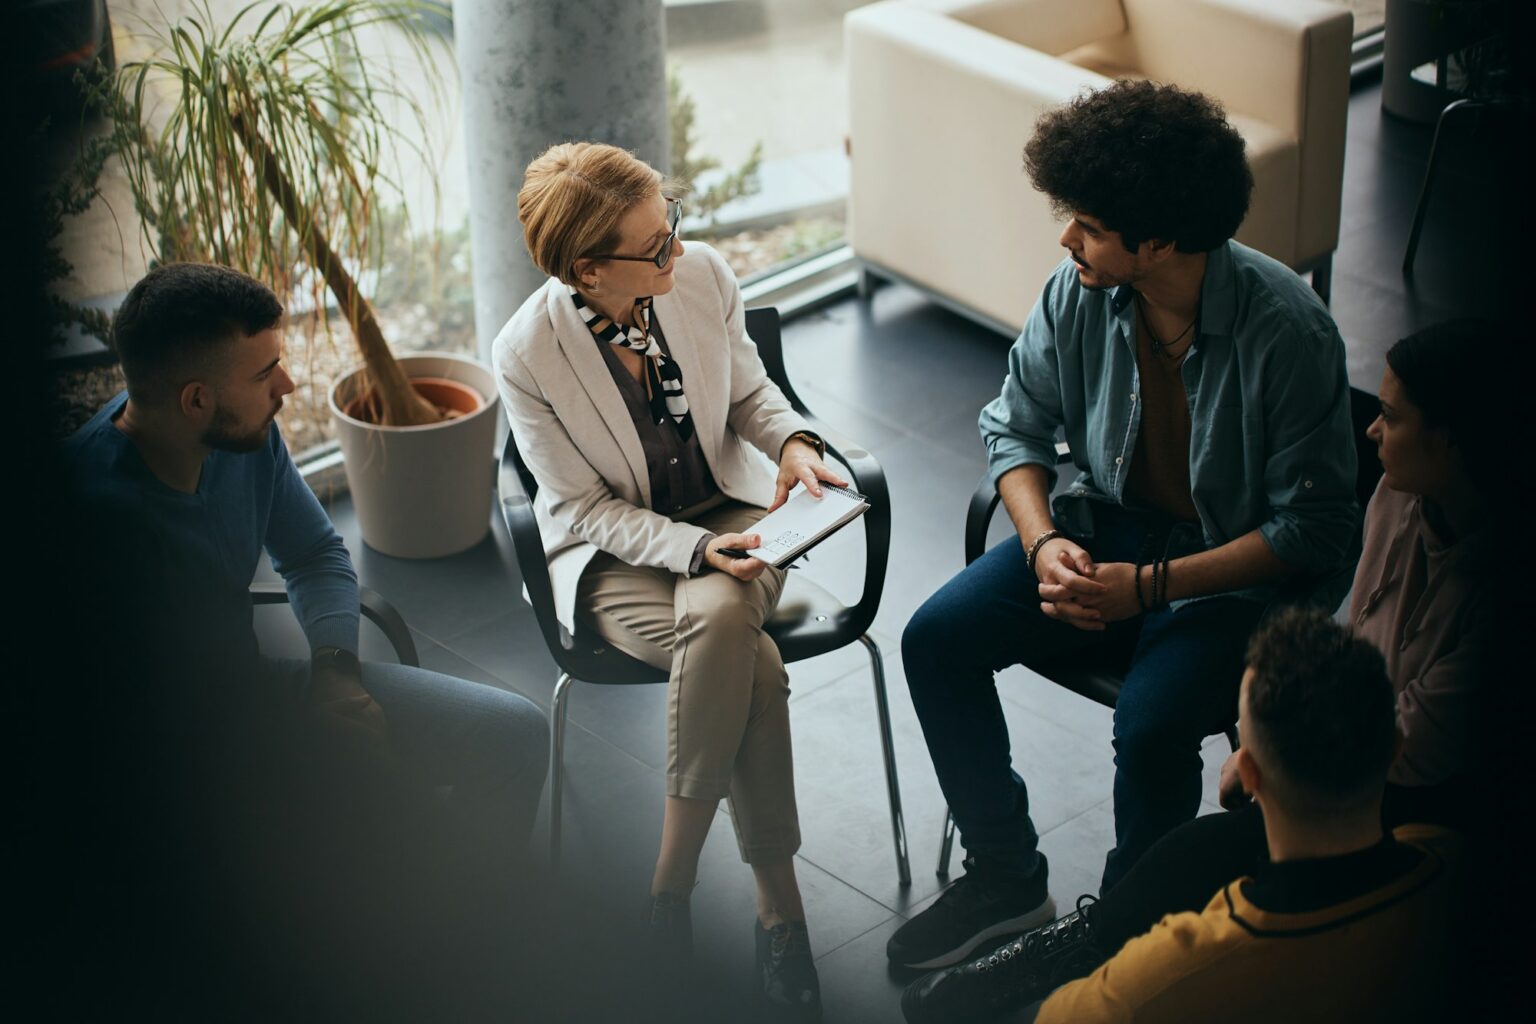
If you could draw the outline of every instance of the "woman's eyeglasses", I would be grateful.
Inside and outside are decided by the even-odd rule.
[[[593,259],[615,260],[652,263],[659,269],[664,269],[671,260],[674,243],[677,239],[681,213],[681,201],[674,199],[668,199],[670,233],[658,251],[652,255],[646,256],[603,255],[589,257]]]

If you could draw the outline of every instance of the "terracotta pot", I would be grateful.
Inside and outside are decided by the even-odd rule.
[[[353,416],[362,403],[360,368],[344,376],[331,388],[330,405],[344,459],[347,477],[364,542],[378,552],[402,558],[433,558],[457,553],[477,544],[489,533],[498,401],[493,371],[471,358],[449,354],[400,356],[399,361],[417,391],[434,403],[460,414],[443,422],[411,427],[386,427]]]
[[[452,380],[426,377],[411,377],[410,381],[412,388],[431,403],[454,414],[465,415],[474,412],[484,404],[479,392],[470,387]],[[366,411],[372,392],[368,391],[357,395],[347,402],[343,411],[347,416],[363,422],[373,422]]]

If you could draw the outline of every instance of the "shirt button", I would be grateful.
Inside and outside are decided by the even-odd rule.
[[[669,465],[675,465],[678,463],[678,459],[675,456],[669,459]],[[1307,485],[1310,486],[1310,481]]]
[[[679,505],[675,505],[674,507],[674,511],[681,511],[681,510],[683,506]]]
[[[1137,400],[1137,396],[1134,392],[1130,396],[1130,400],[1133,404]]]
[[[1117,466],[1123,464],[1123,457],[1116,457],[1115,462]]]
[[[1310,489],[1313,487],[1313,481],[1307,480],[1303,482],[1305,488]]]

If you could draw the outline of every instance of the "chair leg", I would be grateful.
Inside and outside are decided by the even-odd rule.
[[[1437,121],[1419,197],[1416,206],[1402,268],[1404,275],[1411,274],[1426,213],[1431,190],[1436,174],[1441,153],[1442,131],[1462,110],[1475,110],[1478,104],[1466,98],[1451,102],[1443,109]]]
[[[549,773],[551,789],[550,808],[550,844],[549,851],[551,872],[558,873],[561,854],[563,758],[563,748],[565,731],[567,699],[572,677],[567,673],[562,673],[557,681],[553,694],[551,713],[551,748]]]
[[[936,873],[940,879],[947,879],[949,875],[949,867],[955,834],[955,823],[951,809],[946,806],[945,817],[941,841],[939,857]]]
[[[1311,272],[1311,281],[1313,289],[1325,305],[1329,305],[1331,298],[1331,277],[1333,254],[1329,253],[1323,257],[1320,262],[1316,264]]]
[[[888,699],[883,668],[883,659],[879,646],[865,633],[859,637],[870,655],[881,738],[899,883],[901,887],[909,887],[911,880],[908,852],[893,743]]]

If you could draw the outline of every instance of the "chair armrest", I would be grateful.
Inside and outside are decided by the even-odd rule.
[[[978,559],[985,551],[986,538],[991,519],[1002,500],[989,472],[981,480],[968,505],[964,538],[965,564],[969,565]],[[1066,441],[1056,443],[1057,465],[1065,464],[1072,458]]]
[[[360,611],[381,629],[392,645],[401,664],[416,667],[420,666],[419,656],[410,631],[399,611],[379,593],[367,587],[359,586]]]
[[[866,559],[863,590],[858,601],[849,611],[850,618],[860,634],[868,630],[878,610],[888,566],[891,532],[891,505],[888,485],[882,467],[869,451],[835,430],[818,417],[803,408],[799,412],[826,444],[828,453],[846,466],[856,489],[868,499],[871,508],[863,515],[865,537]]]
[[[567,649],[566,635],[558,620],[546,556],[532,500],[517,469],[513,437],[509,432],[498,472],[498,499],[504,521],[513,543],[520,573],[547,649],[558,659],[558,653]]]
[[[420,667],[419,656],[408,626],[396,608],[379,593],[365,586],[359,586],[360,613],[378,626],[392,646],[400,663],[413,667]],[[282,582],[259,582],[250,584],[249,590],[253,606],[260,606],[289,603],[289,596]]]

